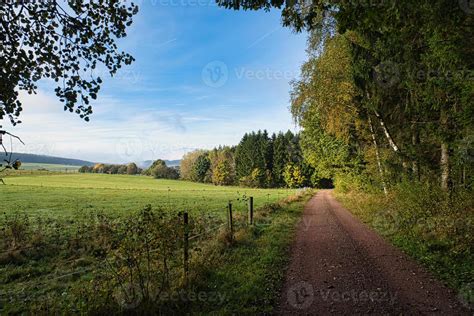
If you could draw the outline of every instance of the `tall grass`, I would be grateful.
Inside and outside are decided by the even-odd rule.
[[[474,281],[474,236],[473,232],[474,216],[474,195],[472,191],[460,189],[450,194],[442,191],[437,185],[411,181],[405,181],[392,187],[388,196],[380,192],[375,193],[358,190],[337,191],[336,196],[356,215],[401,249],[422,263],[431,271],[454,289],[463,289]]]
[[[212,311],[240,306],[244,297],[249,299],[245,304],[249,310],[271,310],[270,300],[263,306],[255,303],[252,298],[241,293],[236,296],[228,275],[221,275],[218,271],[239,271],[245,275],[253,275],[252,291],[273,299],[276,292],[268,292],[268,278],[275,274],[273,268],[282,269],[282,255],[291,237],[291,232],[304,202],[311,194],[310,189],[276,202],[261,206],[255,210],[255,226],[249,228],[246,216],[239,212],[235,213],[235,236],[230,238],[225,218],[212,213],[191,213],[189,226],[184,226],[181,212],[147,206],[140,211],[119,217],[100,212],[78,219],[61,220],[56,218],[32,217],[22,213],[5,214],[0,222],[0,313],[20,313],[61,314],[68,313],[91,314],[170,314],[194,312],[202,310]],[[184,231],[190,235],[189,274],[184,274]],[[220,280],[219,287],[209,287],[209,277],[213,281]],[[201,301],[199,297],[205,297],[207,301]],[[279,288],[274,282],[273,289]],[[242,278],[242,284],[248,281]]]

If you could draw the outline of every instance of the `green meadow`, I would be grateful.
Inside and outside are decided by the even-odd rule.
[[[225,187],[174,180],[159,180],[144,176],[39,172],[19,171],[3,178],[5,185],[0,185],[2,200],[0,208],[0,314],[45,313],[127,313],[128,307],[122,303],[121,296],[131,297],[127,287],[137,278],[149,280],[149,286],[159,291],[161,283],[155,280],[167,278],[167,294],[183,290],[182,234],[183,230],[181,212],[189,212],[191,236],[202,235],[197,239],[192,239],[190,251],[190,279],[187,291],[205,293],[219,293],[227,298],[221,305],[193,304],[175,305],[170,301],[154,300],[152,306],[142,303],[145,312],[229,312],[229,307],[255,312],[270,312],[283,275],[272,271],[282,271],[287,259],[286,254],[295,224],[306,200],[311,192],[282,189],[256,189],[236,187]],[[248,199],[251,195],[254,199],[256,226],[247,225]],[[229,201],[233,205],[234,237],[230,237],[227,222]],[[233,284],[237,283],[249,286],[248,294],[235,296]],[[255,304],[254,296],[268,296],[264,304]],[[124,256],[134,258],[132,267]],[[146,274],[141,274],[143,266],[148,267]],[[153,252],[148,247],[148,241],[152,243]]]
[[[59,172],[77,172],[78,170],[81,166],[66,165],[58,164],[35,163],[34,163],[22,163],[20,170],[43,170]]]
[[[218,186],[175,180],[165,180],[142,176],[91,174],[52,174],[48,175],[28,175],[4,178],[5,185],[0,188],[3,196],[0,208],[0,213],[12,214],[17,213],[25,213],[33,217],[42,217],[70,219],[78,217],[91,212],[101,212],[113,216],[127,215],[141,209],[148,204],[155,208],[178,211],[215,213],[224,215],[229,201],[233,203],[234,208],[237,212],[246,210],[245,197],[253,196],[256,209],[267,203],[275,202],[295,192],[294,190],[280,189],[256,189]]]

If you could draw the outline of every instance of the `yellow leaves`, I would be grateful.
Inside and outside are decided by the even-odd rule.
[[[293,188],[298,188],[303,186],[305,181],[305,178],[302,171],[300,166],[292,164],[288,164],[285,168],[284,175],[285,181],[288,187]]]
[[[357,116],[357,109],[354,100],[357,94],[351,71],[351,58],[348,39],[342,35],[338,35],[333,38],[328,40],[324,51],[322,54],[309,60],[302,68],[302,78],[306,78],[304,82],[298,82],[293,85],[294,89],[292,95],[292,113],[300,122],[303,127],[306,125],[313,125],[317,122],[329,134],[343,140],[348,141],[352,127],[355,125],[355,120]]]

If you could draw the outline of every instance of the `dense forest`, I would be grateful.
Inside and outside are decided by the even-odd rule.
[[[474,159],[474,107],[473,58],[474,46],[472,33],[473,17],[455,1],[397,1],[365,6],[351,2],[317,1],[307,8],[287,7],[283,12],[284,23],[298,30],[306,29],[310,31],[307,50],[309,59],[301,68],[301,78],[293,83],[291,109],[293,116],[303,129],[301,136],[301,145],[305,161],[314,168],[319,176],[334,178],[339,185],[368,189],[379,189],[388,193],[391,188],[404,181],[428,183],[439,187],[446,192],[466,188],[472,188]],[[231,1],[223,5],[256,9],[269,6],[282,6],[276,2],[246,3]]]
[[[274,134],[270,136],[267,131],[259,131],[245,134],[237,146],[231,147],[223,146],[209,150],[196,150],[185,155],[181,161],[180,172],[181,179],[218,185],[239,185],[249,187],[259,187],[263,188],[278,187],[286,187],[295,188],[315,185],[319,185],[320,179],[314,175],[314,169],[305,163],[300,145],[299,135],[290,132]]]

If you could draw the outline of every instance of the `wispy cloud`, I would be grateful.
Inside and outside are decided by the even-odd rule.
[[[92,117],[91,122],[86,123],[74,114],[61,111],[62,106],[55,96],[40,90],[37,95],[21,94],[20,98],[25,108],[22,118],[24,122],[15,128],[15,132],[25,141],[26,147],[15,142],[14,151],[87,159],[95,161],[114,162],[138,161],[157,158],[178,159],[186,152],[195,148],[210,148],[222,144],[236,144],[243,133],[247,131],[266,128],[273,132],[289,126],[288,116],[283,106],[272,114],[272,124],[266,117],[262,117],[258,109],[245,115],[225,114],[226,105],[212,115],[207,109],[202,113],[198,110],[191,112],[177,112],[170,109],[164,110],[157,108],[138,109],[109,96],[103,96],[95,107],[97,115]],[[131,155],[128,151],[128,147],[137,149]],[[113,115],[115,119],[109,119],[108,115]]]
[[[21,118],[23,123],[13,129],[26,143],[26,147],[15,143],[15,151],[52,155],[106,162],[122,162],[155,159],[179,159],[185,152],[198,148],[211,148],[223,144],[236,145],[243,134],[251,130],[266,129],[270,132],[295,128],[288,111],[289,78],[275,78],[280,71],[298,72],[299,66],[305,57],[305,36],[295,36],[290,30],[281,28],[279,12],[234,12],[212,7],[173,7],[151,6],[146,0],[127,38],[120,40],[120,47],[135,56],[137,62],[121,69],[113,79],[102,69],[104,85],[94,106],[94,113],[89,123],[83,121],[75,114],[62,111],[63,106],[53,93],[54,83],[49,81],[42,82],[37,95],[20,94],[25,109]],[[202,75],[205,65],[216,60],[222,60],[229,69],[229,78],[226,84],[219,88],[211,87],[204,82]],[[236,75],[242,70],[266,74],[262,79]],[[257,36],[255,30],[261,30],[262,35]],[[272,73],[266,75],[268,68]]]
[[[279,26],[275,28],[268,32],[267,32],[261,36],[249,45],[247,48],[248,49],[252,48],[257,45],[263,41],[268,37],[274,33],[281,29],[281,26]]]

